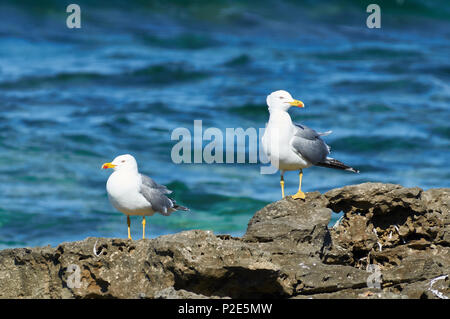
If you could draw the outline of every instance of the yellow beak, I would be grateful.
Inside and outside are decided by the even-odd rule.
[[[298,100],[293,100],[295,101],[290,102],[290,105],[298,107],[304,107],[304,103],[303,102]]]
[[[102,165],[102,169],[115,168],[113,167],[117,166],[111,163],[105,163]]]

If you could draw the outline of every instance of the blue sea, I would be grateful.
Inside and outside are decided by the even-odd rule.
[[[81,29],[68,29],[66,7],[71,2],[38,0],[0,2],[0,248],[58,244],[93,236],[127,238],[126,217],[111,206],[104,186],[111,172],[100,169],[102,164],[121,154],[130,153],[136,157],[140,171],[172,189],[176,201],[192,210],[167,217],[156,215],[147,219],[147,235],[153,237],[193,229],[211,230],[218,234],[242,235],[254,213],[269,203],[280,199],[279,175],[262,175],[259,164],[174,164],[171,159],[171,149],[178,141],[170,139],[174,129],[183,127],[193,132],[194,120],[202,120],[203,128],[263,128],[268,119],[266,95],[282,88],[304,102],[306,108],[289,110],[293,119],[319,131],[333,130],[325,139],[332,149],[332,156],[360,170],[359,174],[317,167],[304,169],[303,190],[325,192],[333,188],[371,181],[429,188],[450,187],[450,3],[446,1],[377,1],[381,8],[381,29],[369,29],[366,25],[368,1],[295,1],[291,0],[231,1],[76,1],[81,9]],[[287,195],[296,193],[298,180],[296,171],[285,173]],[[132,234],[135,239],[141,238],[141,219],[135,216],[132,220]]]

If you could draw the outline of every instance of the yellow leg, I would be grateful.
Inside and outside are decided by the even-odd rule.
[[[146,220],[144,215],[143,218],[142,222],[143,228],[143,234],[142,238],[145,239],[145,230]]]
[[[302,170],[300,170],[299,175],[299,187],[298,192],[294,195],[291,197],[294,199],[305,199],[306,197],[305,193],[301,191],[302,178],[303,172],[302,174]]]
[[[280,181],[280,182],[282,194],[282,198],[286,197],[285,196],[284,189],[284,179],[282,175]]]
[[[132,240],[131,234],[130,231],[130,218],[131,217],[127,216],[128,233],[128,239]]]

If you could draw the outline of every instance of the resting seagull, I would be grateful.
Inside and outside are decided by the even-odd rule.
[[[143,216],[142,224],[143,226],[143,240],[145,237],[145,225],[146,223],[145,216],[151,216],[157,212],[165,216],[169,216],[173,212],[179,210],[188,210],[187,208],[176,204],[176,202],[165,195],[172,193],[167,187],[159,184],[149,177],[139,173],[137,163],[133,156],[127,154],[118,156],[110,163],[104,163],[101,168],[105,169],[112,168],[114,171],[107,180],[106,188],[109,200],[114,207],[121,212],[127,215],[128,233],[128,238],[131,239],[130,228],[130,215],[136,215]]]
[[[359,173],[359,171],[339,161],[327,156],[330,152],[330,147],[323,141],[321,136],[330,135],[331,131],[320,133],[304,125],[293,123],[289,114],[287,111],[291,106],[304,107],[303,102],[293,99],[289,93],[283,90],[279,90],[271,93],[267,98],[267,103],[270,116],[262,140],[263,150],[273,165],[280,170],[280,182],[283,198],[285,197],[284,192],[284,180],[283,176],[285,171],[299,170],[299,188],[297,193],[291,197],[295,199],[305,199],[305,194],[301,190],[302,176],[303,174],[302,169],[307,168],[314,165],[344,170]]]

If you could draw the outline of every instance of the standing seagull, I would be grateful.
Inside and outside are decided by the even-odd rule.
[[[139,173],[137,163],[133,156],[128,154],[118,156],[110,163],[104,163],[101,168],[105,169],[112,168],[114,171],[108,179],[106,186],[108,197],[112,205],[121,212],[127,215],[128,233],[128,238],[131,239],[130,228],[130,215],[136,215],[143,216],[142,224],[143,226],[143,240],[145,237],[145,225],[146,223],[145,216],[151,216],[157,212],[165,216],[169,216],[173,212],[179,210],[188,210],[187,208],[176,204],[175,200],[169,198],[165,195],[172,193],[167,187],[157,183],[149,177]]]
[[[267,103],[270,116],[262,140],[263,150],[274,166],[280,170],[281,177],[280,182],[283,198],[285,197],[284,192],[284,180],[283,176],[285,171],[295,170],[299,170],[299,188],[297,193],[291,197],[295,199],[305,199],[305,193],[301,192],[302,174],[302,169],[313,165],[344,170],[359,173],[359,171],[337,160],[326,156],[330,153],[330,147],[320,138],[332,132],[319,133],[314,130],[309,128],[304,125],[293,123],[289,114],[287,111],[291,106],[304,107],[303,102],[293,99],[289,93],[282,90],[273,92],[267,96]]]

